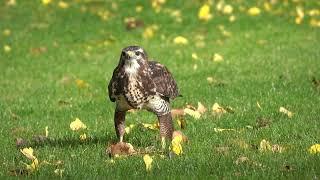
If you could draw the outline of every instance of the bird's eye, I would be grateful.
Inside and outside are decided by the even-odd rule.
[[[123,52],[122,51],[121,56],[125,56],[126,54],[127,53]]]
[[[136,56],[139,56],[140,54],[139,50],[138,52],[137,50],[135,53]]]

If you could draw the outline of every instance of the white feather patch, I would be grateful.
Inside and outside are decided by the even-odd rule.
[[[140,67],[140,66],[137,61],[138,60],[132,59],[128,62],[126,62],[125,66],[124,64],[125,71],[126,73],[132,75],[136,74],[138,70]]]

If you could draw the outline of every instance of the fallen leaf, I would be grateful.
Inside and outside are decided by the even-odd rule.
[[[59,1],[58,6],[63,9],[65,9],[69,8],[69,4],[67,2],[63,1]]]
[[[261,10],[257,7],[252,7],[248,9],[248,14],[251,16],[256,16],[260,14],[261,12]]]
[[[3,48],[5,53],[9,53],[11,51],[11,47],[8,45],[4,45],[4,47]]]
[[[207,110],[207,108],[200,102],[198,102],[198,106],[197,110],[200,114],[204,114]]]
[[[259,150],[260,152],[264,152],[269,151],[273,148],[272,147],[269,141],[268,141],[264,139],[260,142]]]
[[[71,130],[76,131],[83,129],[85,129],[88,127],[78,118],[76,118],[75,121],[71,122],[70,125]]]
[[[224,6],[222,11],[224,15],[225,14],[231,14],[233,11],[233,7],[230,5],[228,4]]]
[[[220,62],[224,60],[222,55],[221,55],[217,53],[215,53],[213,57],[213,61],[216,62]]]
[[[210,12],[210,6],[208,4],[204,4],[204,5],[200,7],[198,14],[198,18],[201,20],[206,21],[210,20],[213,16],[212,15]]]
[[[218,115],[226,113],[227,111],[217,103],[216,103],[212,106],[212,110],[215,115]]]
[[[189,115],[196,119],[200,119],[201,115],[199,112],[188,108],[185,108],[184,111],[184,113]]]
[[[24,147],[28,145],[28,141],[25,140],[21,138],[16,138],[16,147],[19,148]]]
[[[176,130],[175,132],[174,130],[172,137],[173,139],[179,136],[179,138],[183,139],[182,140],[182,142],[187,142],[188,141],[188,137],[187,136],[183,134],[183,132]]]
[[[185,109],[172,109],[171,112],[171,114],[173,118],[177,118],[181,117],[185,115],[184,110]]]
[[[172,139],[171,146],[171,150],[174,154],[179,155],[181,155],[183,153],[182,146],[181,144],[183,140],[182,136],[178,135],[176,136]]]
[[[192,59],[197,60],[199,59],[197,54],[196,53],[192,53]]]
[[[320,144],[315,144],[311,146],[308,150],[310,154],[320,154]]]
[[[188,39],[184,38],[186,37],[180,36],[178,36],[174,38],[173,43],[179,45],[187,45],[188,43]]]
[[[150,124],[146,123],[142,123],[143,127],[149,129],[154,130],[158,130],[159,128],[159,123],[157,122],[158,123]]]
[[[80,138],[81,141],[84,141],[88,138],[87,137],[86,133],[82,133],[84,134],[81,134],[79,138]]]
[[[109,156],[114,157],[122,156],[131,155],[137,152],[135,150],[134,148],[130,143],[120,142],[119,143],[113,144],[108,147],[106,151],[106,152]]]
[[[279,112],[286,114],[289,118],[292,118],[293,114],[292,112],[283,107],[280,107],[279,110]]]
[[[137,28],[142,27],[144,26],[144,22],[141,20],[137,20],[137,19],[133,17],[128,17],[130,18],[125,18],[126,29],[128,30],[132,30]],[[148,38],[150,37],[146,37],[144,38]]]
[[[33,160],[37,158],[33,155],[33,149],[31,147],[27,148],[19,149],[21,150],[19,151],[29,159],[32,160]]]
[[[43,0],[41,1],[43,5],[47,5],[51,3],[53,1],[51,0]]]
[[[75,81],[78,88],[85,88],[89,87],[89,84],[83,80],[79,79],[76,79]]]
[[[10,36],[11,34],[11,30],[9,29],[4,29],[3,31],[3,35],[6,36]]]
[[[143,159],[146,167],[146,171],[151,171],[153,159],[147,154],[143,156]]]
[[[273,144],[275,145],[272,145],[271,150],[273,153],[280,153],[284,152],[284,148],[281,146],[277,144]]]

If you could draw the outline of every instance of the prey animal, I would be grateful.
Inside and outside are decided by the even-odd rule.
[[[120,142],[122,143],[125,132],[125,120],[126,112],[131,109],[145,109],[155,114],[158,118],[160,129],[160,135],[163,149],[165,146],[165,140],[172,140],[173,126],[170,105],[170,100],[175,99],[179,94],[177,84],[172,75],[166,67],[158,62],[149,60],[146,51],[142,48],[138,46],[128,46],[122,50],[119,62],[116,68],[114,69],[112,77],[108,85],[108,92],[110,100],[116,103],[114,118],[115,130]]]

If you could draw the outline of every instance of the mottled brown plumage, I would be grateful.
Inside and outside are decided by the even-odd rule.
[[[125,125],[124,124],[126,111],[130,109],[145,109],[154,113],[157,115],[160,125],[160,136],[163,137],[171,138],[173,130],[172,119],[170,109],[170,99],[176,98],[179,94],[177,85],[172,75],[166,67],[155,61],[149,61],[146,51],[138,46],[130,46],[123,49],[121,55],[118,66],[114,70],[112,78],[109,83],[108,88],[109,97],[112,102],[116,102],[115,117],[114,116],[116,132],[121,142],[123,138]]]

